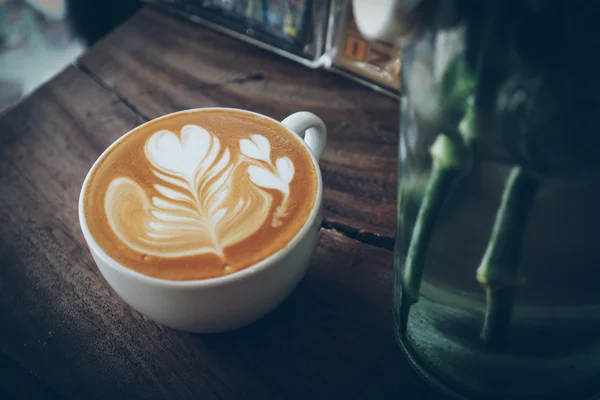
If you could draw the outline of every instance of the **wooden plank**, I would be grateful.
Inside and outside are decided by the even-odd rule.
[[[309,273],[289,299],[273,313],[247,328],[225,334],[197,335],[180,332],[159,326],[127,307],[102,279],[85,246],[77,221],[77,198],[86,171],[102,150],[123,132],[140,123],[142,117],[73,66],[0,118],[0,363],[1,373],[12,381],[0,383],[0,398],[30,398],[39,395],[47,398],[98,399],[142,398],[147,399],[237,399],[378,398],[411,399],[432,398],[432,392],[411,370],[394,341],[391,325],[392,252],[361,243],[332,230],[322,229],[322,239]]]
[[[222,106],[248,109],[281,119],[295,111],[309,110],[323,118],[329,128],[329,145],[321,161],[325,186],[325,218],[340,228],[369,233],[390,247],[394,232],[397,156],[398,102],[326,71],[313,71],[281,57],[183,20],[148,9],[144,9],[94,47],[78,61],[81,68],[121,96],[145,118],[154,118],[169,112],[195,107]]]

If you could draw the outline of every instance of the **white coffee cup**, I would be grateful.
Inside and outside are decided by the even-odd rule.
[[[260,318],[274,309],[290,294],[304,275],[317,246],[322,218],[322,205],[323,185],[318,161],[326,145],[326,129],[322,120],[308,112],[296,112],[280,122],[255,113],[285,127],[308,151],[316,171],[317,187],[314,204],[306,222],[293,239],[281,250],[256,264],[235,273],[214,278],[190,281],[175,281],[156,278],[141,274],[114,260],[103,251],[91,234],[86,221],[83,209],[85,190],[90,179],[90,174],[98,162],[94,163],[83,184],[79,202],[79,212],[80,226],[93,258],[105,279],[118,295],[132,307],[158,323],[180,330],[203,333],[224,331],[239,328]],[[100,156],[99,160],[123,139],[127,134],[115,142]],[[161,117],[146,124],[178,114],[174,113]]]

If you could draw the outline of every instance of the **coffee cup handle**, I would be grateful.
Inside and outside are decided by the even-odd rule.
[[[318,160],[319,160],[325,148],[327,137],[326,127],[323,121],[315,115],[309,112],[301,111],[293,114],[284,119],[281,123],[287,128],[301,137],[306,143],[316,158]]]

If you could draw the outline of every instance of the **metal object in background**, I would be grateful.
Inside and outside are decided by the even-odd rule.
[[[191,20],[299,62],[311,68],[322,67],[363,84],[373,89],[398,98],[400,90],[399,73],[400,69],[399,48],[396,42],[377,40],[367,41],[358,31],[355,25],[350,2],[345,0],[143,0],[167,11],[174,12]]]
[[[169,11],[174,12],[194,21],[289,58],[312,68],[316,68],[322,65],[321,57],[324,47],[327,22],[328,1],[298,0],[143,0]]]

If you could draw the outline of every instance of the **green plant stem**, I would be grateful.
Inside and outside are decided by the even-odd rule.
[[[504,343],[513,312],[516,289],[522,282],[519,269],[521,255],[522,241],[529,213],[539,186],[539,179],[526,171],[521,167],[517,166],[512,168],[506,183],[489,242],[481,263],[477,271],[477,281],[484,286],[486,294],[486,310],[484,324],[480,335],[483,342],[492,347],[499,347]]]
[[[411,306],[418,301],[420,294],[420,288],[427,250],[436,220],[450,189],[460,170],[464,167],[466,159],[464,150],[461,146],[456,144],[444,134],[440,134],[430,149],[430,153],[432,157],[432,168],[425,193],[413,230],[401,278],[403,291],[400,306],[400,322],[404,334]]]

